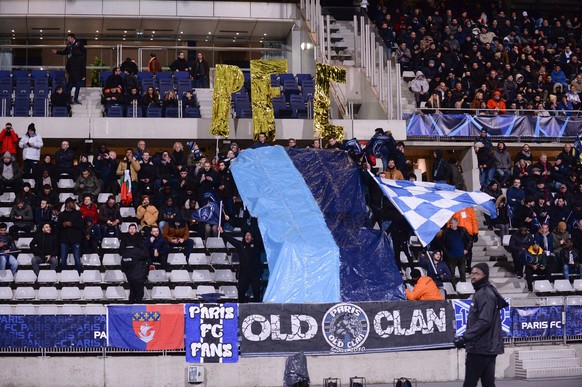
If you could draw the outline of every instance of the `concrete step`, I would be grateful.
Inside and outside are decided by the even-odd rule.
[[[575,377],[582,376],[582,367],[560,367],[558,368],[542,368],[519,370],[519,372],[516,368],[516,378],[521,379],[538,379],[566,377]]]
[[[534,350],[522,350],[515,353],[516,360],[539,359],[569,358],[576,357],[576,350],[573,348],[552,348],[554,349]]]
[[[570,358],[546,358],[534,359],[516,360],[516,369],[525,369],[548,368],[571,367],[580,367],[581,365],[580,359],[575,357]]]

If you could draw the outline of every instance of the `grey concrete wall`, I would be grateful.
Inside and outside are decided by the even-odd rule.
[[[189,365],[182,356],[115,356],[103,358],[91,356],[83,357],[0,357],[0,386],[41,386],[54,387],[109,386],[139,387],[186,386],[186,370]],[[312,385],[320,385],[325,377],[339,377],[346,386],[351,376],[364,376],[369,384],[384,383],[391,384],[394,377],[413,377],[422,382],[443,382],[463,379],[465,351],[449,350],[418,351],[338,356],[308,356],[308,365]],[[282,385],[285,361],[285,357],[259,357],[255,358],[241,358],[237,364],[204,364],[206,371],[205,387],[216,387],[255,386],[266,387]],[[496,377],[500,378],[514,378],[514,352],[518,350],[539,349],[548,349],[548,346],[506,348],[506,353],[497,357]],[[582,352],[582,343],[570,346],[576,349],[579,357]]]

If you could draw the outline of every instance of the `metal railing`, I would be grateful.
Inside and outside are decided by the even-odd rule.
[[[505,113],[501,113],[489,108],[481,108],[477,109],[473,108],[449,108],[443,107],[437,108],[427,107],[413,108],[413,113],[421,114],[425,113],[436,114],[468,114],[485,116],[508,115],[518,115],[541,116],[547,117],[554,116],[582,117],[582,110],[569,110],[561,109],[557,110],[535,109],[503,109]]]

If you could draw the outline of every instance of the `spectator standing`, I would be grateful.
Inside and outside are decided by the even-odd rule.
[[[157,58],[155,53],[151,53],[150,56],[147,67],[148,67],[148,71],[154,74],[154,76],[157,72],[161,72],[162,70],[160,63]]]
[[[14,156],[8,151],[3,154],[3,161],[0,165],[0,195],[3,194],[6,188],[10,187],[16,192],[20,192],[22,184],[22,170],[19,164],[15,160]]]
[[[183,51],[179,51],[181,52],[178,52],[178,56],[175,61],[171,63],[169,67],[171,71],[180,72],[180,71],[185,72],[189,71],[189,67],[188,62],[185,58],[185,54]]]
[[[65,209],[59,213],[57,221],[57,229],[59,230],[60,248],[60,267],[63,271],[67,266],[67,260],[69,251],[72,251],[74,258],[76,268],[80,275],[82,269],[80,257],[80,247],[83,236],[83,221],[81,213],[76,209],[75,200],[69,197],[65,202]]]
[[[137,232],[137,226],[134,224],[130,224],[127,233],[122,236],[119,251],[122,257],[121,267],[127,278],[130,290],[129,299],[129,303],[134,304],[142,302],[144,294],[144,286],[148,273],[148,267],[149,255],[147,249],[145,248],[143,238],[141,234]]]
[[[40,159],[41,151],[40,151],[44,144],[42,138],[36,133],[36,129],[34,123],[31,123],[28,127],[27,133],[19,140],[19,147],[23,149],[22,154],[24,162],[23,169],[23,178],[33,178],[36,174],[36,167],[38,164]]]
[[[460,280],[465,283],[466,279],[466,255],[467,255],[471,238],[466,229],[458,226],[458,220],[454,218],[450,220],[450,228],[446,228],[442,235],[443,246],[448,265],[454,281],[456,284],[456,279],[454,276],[456,266],[459,268]]]
[[[512,172],[512,165],[511,156],[507,150],[504,142],[499,142],[497,148],[493,153],[493,160],[496,172],[500,179],[500,183],[503,188],[507,188],[507,185]]]
[[[198,52],[197,57],[190,69],[190,74],[193,81],[193,88],[209,88],[209,72],[210,70],[208,62],[204,59],[204,55],[200,52]]]
[[[30,244],[31,252],[35,255],[32,259],[32,269],[38,277],[40,270],[40,265],[48,263],[50,270],[56,270],[58,259],[57,260],[59,246],[56,235],[52,231],[52,226],[48,223],[44,223],[37,234],[33,238]]]
[[[56,152],[55,157],[56,166],[55,171],[55,177],[58,182],[62,174],[67,174],[71,180],[74,176],[74,153],[70,146],[68,141],[62,141],[60,149]]]
[[[69,33],[67,36],[67,45],[64,50],[58,50],[54,49],[52,50],[53,54],[63,55],[67,57],[66,68],[68,79],[66,86],[67,90],[67,94],[70,98],[71,96],[72,89],[75,88],[75,93],[73,101],[74,104],[80,104],[79,97],[80,89],[84,84],[86,77],[86,49],[84,45],[81,41],[76,39],[75,34]]]
[[[231,243],[239,254],[240,263],[238,269],[238,293],[239,303],[247,303],[246,294],[250,286],[253,293],[253,302],[261,302],[261,297],[260,280],[262,271],[261,256],[263,249],[261,243],[255,241],[251,232],[246,230],[242,242],[227,233],[221,234],[224,240]]]
[[[475,211],[471,206],[466,208],[458,211],[453,215],[451,219],[456,219],[459,226],[464,228],[467,232],[469,234],[470,238],[468,245],[466,257],[467,267],[468,268],[467,272],[469,272],[472,262],[472,253],[473,243],[478,241],[479,229],[477,218]],[[448,226],[450,228],[450,221]]]
[[[7,122],[4,129],[0,133],[0,140],[1,144],[0,151],[1,154],[5,154],[7,152],[11,153],[15,158],[17,154],[17,146],[19,139],[10,122]]]
[[[466,346],[465,378],[464,386],[477,386],[479,379],[483,386],[495,386],[495,369],[496,357],[504,352],[500,311],[508,304],[489,281],[489,268],[486,263],[478,263],[471,269],[471,282],[475,290],[467,319],[467,328],[461,340],[456,340],[454,344],[458,347]]]

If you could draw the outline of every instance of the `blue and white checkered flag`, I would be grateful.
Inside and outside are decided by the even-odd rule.
[[[389,180],[374,176],[381,189],[399,211],[407,220],[418,237],[420,242],[424,246],[431,242],[443,225],[447,223],[455,212],[468,207],[479,207],[492,217],[496,218],[496,207],[491,196],[482,192],[469,192],[457,190],[451,185],[439,183],[420,182],[405,180]]]

